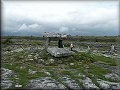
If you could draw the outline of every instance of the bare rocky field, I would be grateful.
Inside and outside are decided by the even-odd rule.
[[[4,38],[3,40],[2,38],[1,63],[1,88],[4,89],[51,89],[51,90],[55,89],[59,89],[63,90],[70,89],[78,90],[83,89],[110,89],[119,90],[120,88],[120,55],[118,51],[119,45],[116,44],[116,42],[95,42],[83,41],[85,42],[70,40],[72,41],[63,40],[64,48],[68,50],[69,50],[70,42],[74,42],[73,43],[74,46],[73,51],[75,54],[71,56],[61,57],[57,58],[52,56],[46,51],[44,47],[45,45],[45,40],[28,39],[18,38],[12,39]],[[57,45],[57,41],[51,41],[50,47],[56,47]],[[112,52],[110,52],[111,48],[111,44],[115,46],[115,50]],[[87,47],[89,46],[90,48]]]

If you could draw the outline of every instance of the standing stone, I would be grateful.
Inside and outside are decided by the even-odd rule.
[[[71,43],[70,48],[72,52],[73,49],[73,43]]]
[[[113,53],[115,50],[114,45],[111,45],[110,54],[114,54]]]
[[[90,47],[88,45],[87,51],[90,52]]]
[[[111,47],[111,52],[114,52],[115,49],[113,44]]]

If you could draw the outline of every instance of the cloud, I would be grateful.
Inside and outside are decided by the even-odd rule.
[[[67,27],[60,27],[59,31],[62,32],[66,32],[70,29]]]
[[[22,24],[18,30],[18,31],[25,30],[33,30],[34,28],[34,30],[41,27],[41,26],[37,24],[25,25],[27,24]]]
[[[21,30],[25,30],[29,27],[25,24],[23,24],[23,26],[22,24],[18,30],[20,31]]]
[[[4,27],[3,31],[6,32],[8,31],[12,33],[16,32],[17,33],[23,32],[30,33],[36,35],[33,33],[42,33],[47,31],[54,32],[62,32],[69,33],[75,35],[82,35],[80,34],[87,35],[108,35],[108,32],[110,32],[110,34],[117,35],[118,29],[119,31],[118,25],[119,27],[118,19],[119,21],[118,13],[119,15],[118,9],[119,11],[119,3],[116,1],[103,1],[105,2],[93,1],[88,2],[80,1],[73,1],[75,2],[67,1],[65,2],[61,1],[53,2],[49,1],[45,2],[44,1],[40,2],[34,1],[25,2],[27,1],[21,2],[23,1],[15,2],[10,2],[4,1],[2,6],[3,8],[3,17],[2,19],[4,23]]]
[[[39,27],[39,25],[37,24],[33,24],[28,26],[30,28],[34,28],[32,29]]]

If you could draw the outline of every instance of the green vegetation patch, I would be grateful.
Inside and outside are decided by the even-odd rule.
[[[103,75],[104,75],[108,73],[112,73],[110,72],[112,71],[104,69],[91,64],[90,63],[88,70],[89,71],[85,74],[89,76],[91,74],[95,75],[96,77],[101,79],[105,79]]]
[[[96,61],[100,61],[105,62],[103,63],[111,66],[116,66],[117,64],[115,59],[108,57],[103,56],[93,55],[93,56]]]
[[[74,59],[78,61],[81,61],[85,63],[90,63],[95,62],[95,60],[93,56],[89,53],[86,53],[78,52],[74,55]]]

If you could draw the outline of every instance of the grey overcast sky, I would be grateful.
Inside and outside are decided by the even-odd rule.
[[[97,36],[95,35],[101,36],[118,35],[119,29],[119,1],[33,1],[12,1],[2,0],[2,27],[3,25],[2,31],[2,35],[28,35],[39,36],[43,34],[45,32],[56,32],[69,34],[74,35],[92,35]]]

